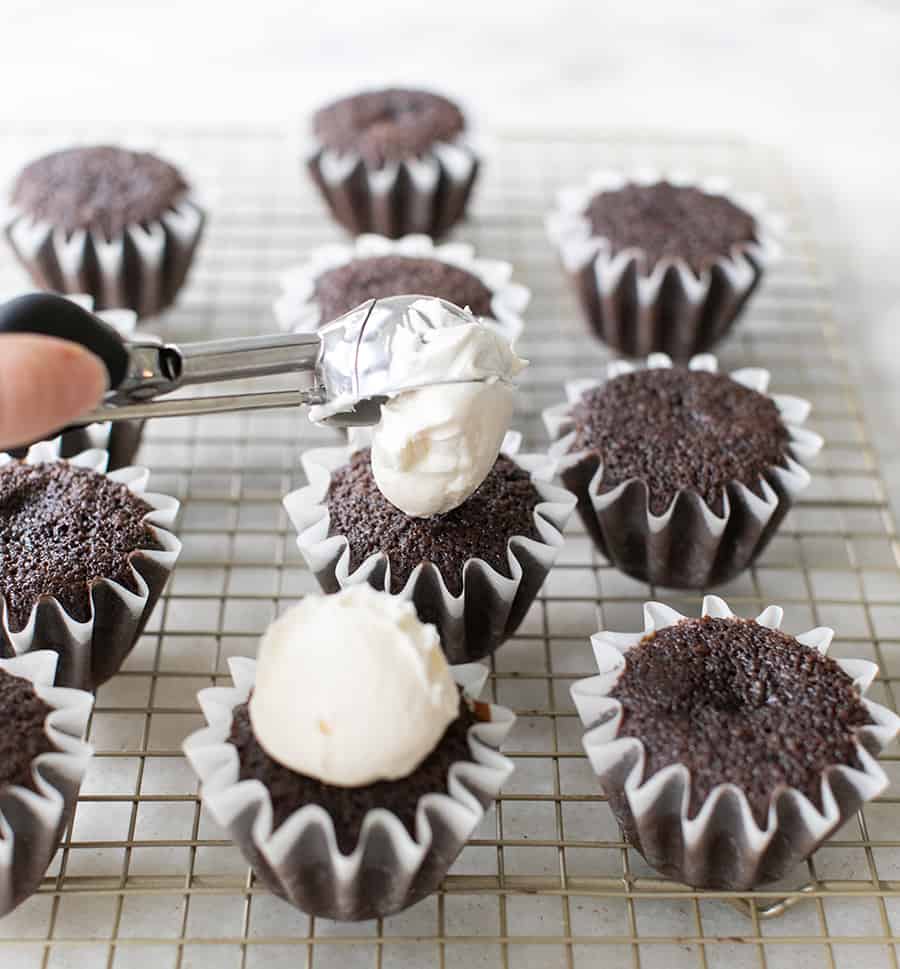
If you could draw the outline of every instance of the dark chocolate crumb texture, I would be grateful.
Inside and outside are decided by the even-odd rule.
[[[621,375],[586,393],[572,411],[576,436],[570,452],[588,451],[599,459],[604,467],[599,491],[606,492],[633,478],[647,483],[650,511],[661,516],[680,490],[696,492],[720,516],[723,512],[723,492],[728,482],[741,482],[760,496],[759,478],[772,466],[784,466],[790,436],[772,399],[734,381],[726,375],[675,367],[643,369]]]
[[[188,187],[180,172],[169,163],[149,153],[132,151],[112,146],[95,146],[62,150],[43,157],[26,166],[15,181],[10,202],[37,220],[46,221],[68,233],[81,229],[90,230],[109,239],[119,236],[126,226],[156,221],[179,200]]]
[[[36,790],[32,774],[32,765],[35,758],[42,754],[57,750],[46,733],[45,722],[52,708],[37,695],[31,682],[0,669],[0,715],[3,719],[4,728],[0,735],[0,793],[9,785],[17,785]]]
[[[456,105],[442,96],[419,90],[388,89],[362,93],[333,102],[318,111],[313,120],[314,134],[324,146],[340,153],[354,152],[359,154],[370,167],[379,168],[386,164],[421,155],[438,142],[454,140],[465,128],[464,116]]]
[[[0,468],[0,591],[7,604],[10,630],[18,631],[25,627],[34,604],[43,596],[54,596],[72,618],[82,622],[90,618],[90,585],[94,580],[104,578],[114,580],[132,591],[137,591],[129,563],[135,550],[161,548],[151,527],[142,520],[153,508],[122,485],[101,474],[61,462],[31,465],[14,461]]]
[[[591,224],[592,236],[607,238],[614,254],[631,247],[645,251],[647,257],[646,270],[650,271],[661,259],[682,259],[698,274],[719,257],[729,257],[733,246],[756,239],[757,225],[752,216],[725,197],[706,193],[694,187],[681,187],[663,181],[650,185],[629,184],[619,189],[601,192],[593,197],[586,212]]]
[[[320,306],[320,323],[331,321],[371,299],[398,295],[415,294],[443,298],[460,307],[468,307],[474,315],[490,317],[492,313],[491,303],[492,293],[477,276],[463,269],[432,258],[422,258],[393,255],[353,259],[350,263],[325,272],[317,278],[315,285],[315,298]]]
[[[461,700],[459,717],[450,724],[436,747],[408,777],[391,781],[380,781],[360,787],[337,787],[293,771],[268,755],[258,742],[253,732],[247,702],[235,707],[229,740],[237,749],[240,765],[240,780],[260,780],[268,790],[272,799],[275,828],[279,827],[294,811],[307,804],[319,804],[333,820],[339,848],[345,854],[351,853],[356,846],[366,814],[376,808],[383,808],[396,815],[414,838],[416,810],[419,799],[429,793],[447,793],[448,774],[451,764],[472,759],[467,732],[477,719],[465,700]],[[400,711],[385,711],[386,715],[402,715]]]
[[[708,618],[685,620],[650,635],[625,654],[626,666],[610,695],[622,704],[623,714],[619,735],[639,738],[646,751],[644,781],[669,764],[684,764],[691,773],[690,816],[694,817],[713,788],[730,782],[745,792],[756,821],[764,828],[771,797],[785,785],[803,792],[821,811],[820,781],[826,769],[835,765],[858,767],[856,731],[872,721],[848,675],[831,659],[782,632],[764,627],[751,620]]]
[[[462,505],[444,514],[423,518],[408,516],[390,503],[379,490],[373,476],[369,448],[354,453],[348,463],[333,473],[326,497],[330,520],[329,535],[345,535],[349,544],[351,570],[358,568],[370,555],[383,551],[391,564],[391,592],[401,591],[413,570],[422,562],[431,562],[437,567],[451,595],[460,595],[463,584],[463,566],[469,558],[479,558],[503,575],[509,577],[507,546],[511,537],[522,536],[541,541],[534,519],[534,509],[541,499],[527,472],[506,456],[500,455],[484,482]]]

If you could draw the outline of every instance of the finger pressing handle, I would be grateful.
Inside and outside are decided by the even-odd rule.
[[[18,297],[0,306],[0,333],[25,333],[55,337],[79,344],[100,358],[108,370],[110,389],[117,388],[126,375],[129,360],[127,346],[115,329],[70,299],[52,293],[34,293]]]

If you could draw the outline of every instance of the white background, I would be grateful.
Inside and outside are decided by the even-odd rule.
[[[0,0],[0,120],[96,120],[98,138],[109,121],[300,125],[307,112],[324,98],[387,80],[424,83],[463,97],[485,127],[505,125],[727,131],[782,148],[794,166],[813,206],[818,234],[827,247],[832,279],[849,341],[862,369],[872,418],[885,436],[900,422],[900,392],[892,389],[900,370],[900,274],[895,267],[900,251],[900,152],[900,4],[891,0],[721,0],[601,2],[594,0],[381,0],[377,2],[155,0],[152,4],[110,0]],[[900,462],[890,439],[885,459],[900,483]]]

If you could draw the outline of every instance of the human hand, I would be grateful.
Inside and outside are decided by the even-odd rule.
[[[50,337],[21,334],[0,334],[0,450],[38,440],[63,427],[98,404],[107,387],[107,372],[102,360],[75,343]]]

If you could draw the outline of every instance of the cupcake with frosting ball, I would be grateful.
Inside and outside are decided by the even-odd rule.
[[[201,778],[204,806],[235,840],[264,885],[305,912],[334,919],[353,920],[384,916],[407,907],[435,890],[513,768],[498,750],[514,719],[510,711],[474,701],[487,674],[482,666],[448,667],[435,628],[419,621],[411,604],[361,585],[329,597],[310,596],[278,618],[263,636],[257,660],[232,659],[233,688],[204,689],[199,698],[210,726],[186,740],[186,754]]]
[[[437,300],[422,299],[393,337],[388,386],[399,390],[382,406],[381,419],[372,432],[370,448],[356,442],[343,447],[312,450],[302,457],[310,485],[286,496],[285,505],[297,530],[300,552],[326,592],[362,582],[412,600],[421,619],[437,625],[445,651],[452,662],[467,662],[487,655],[513,634],[530,607],[562,544],[562,530],[574,506],[573,495],[547,484],[554,467],[544,456],[518,455],[519,437],[508,433],[515,403],[515,378],[525,365],[502,336],[476,319]]]

